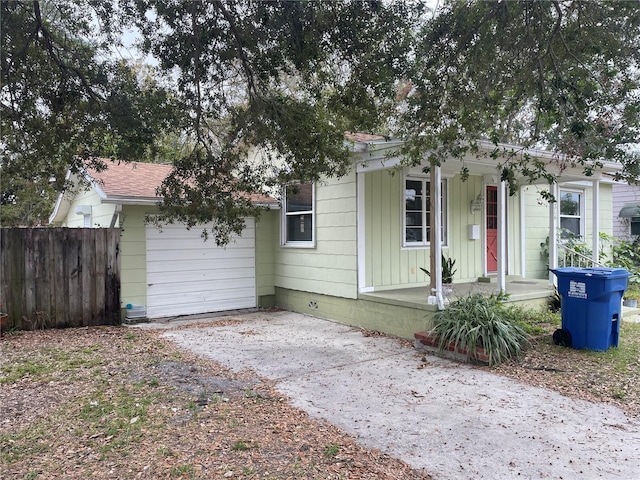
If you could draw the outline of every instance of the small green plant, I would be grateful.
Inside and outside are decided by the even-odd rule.
[[[629,286],[637,285],[640,289],[640,237],[632,242],[622,240],[618,240],[614,245],[611,266],[625,268],[631,275],[629,279]]]
[[[179,477],[187,475],[193,475],[193,474],[195,470],[193,466],[194,465],[187,464],[183,464],[181,465],[177,465],[172,467],[170,472],[172,476],[177,477]]]
[[[528,336],[524,329],[516,321],[514,311],[503,304],[503,297],[493,295],[489,297],[476,293],[459,299],[453,302],[446,308],[435,315],[431,332],[439,341],[439,348],[442,352],[448,345],[453,344],[456,349],[464,350],[468,349],[470,357],[475,357],[479,348],[483,348],[488,358],[489,365],[496,365],[515,356],[519,356],[528,343]]]
[[[640,284],[629,284],[628,288],[626,289],[624,293],[624,297],[630,299],[636,299],[640,301]]]
[[[324,453],[325,457],[329,458],[333,458],[334,457],[339,453],[340,447],[338,444],[334,443],[330,443],[325,446],[325,450]]]
[[[456,260],[454,259],[445,257],[443,253],[441,263],[442,261],[442,282],[446,284],[453,283],[453,278],[457,270],[455,267]],[[431,276],[430,271],[422,267],[419,267],[426,275]]]
[[[0,384],[12,384],[24,377],[29,376],[36,378],[38,378],[51,373],[55,368],[51,365],[40,361],[29,359],[24,359],[21,363],[16,362],[7,366],[3,366],[0,370],[1,374],[0,379]]]
[[[242,440],[237,440],[231,447],[233,451],[245,451],[255,447],[258,445],[254,442],[253,442]]]

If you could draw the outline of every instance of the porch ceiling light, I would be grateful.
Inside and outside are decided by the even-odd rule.
[[[620,211],[618,216],[623,218],[636,217],[640,217],[640,202],[634,202],[630,203],[625,203]]]
[[[480,192],[476,198],[476,199],[472,200],[470,204],[470,208],[471,214],[475,214],[476,212],[481,210],[484,200],[484,195]]]

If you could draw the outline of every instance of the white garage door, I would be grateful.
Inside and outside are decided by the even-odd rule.
[[[252,308],[256,306],[255,254],[255,227],[253,219],[246,219],[246,228],[241,236],[224,248],[217,247],[214,240],[210,237],[206,242],[201,238],[202,226],[187,230],[184,225],[166,225],[159,230],[151,224],[146,227],[147,269],[147,317],[152,318],[213,312],[235,309]]]

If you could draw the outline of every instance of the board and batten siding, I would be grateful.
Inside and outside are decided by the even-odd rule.
[[[315,248],[301,248],[281,246],[275,249],[274,264],[274,286],[286,289],[296,290],[346,298],[357,298],[357,224],[356,201],[356,177],[354,171],[340,179],[330,179],[317,182],[315,190],[315,232],[316,244]],[[275,245],[280,245],[280,215],[277,219],[278,228],[274,230]]]
[[[427,285],[429,281],[428,276],[420,270],[420,266],[429,269],[430,261],[430,247],[402,247],[403,228],[404,174],[382,170],[365,174],[365,180],[366,280],[366,286],[378,290]],[[444,256],[456,259],[455,266],[457,270],[454,281],[474,281],[483,273],[482,239],[469,240],[468,225],[482,225],[483,220],[481,210],[472,215],[469,204],[482,191],[483,183],[482,178],[473,176],[463,183],[458,174],[447,178],[448,234],[448,240],[443,247]],[[421,177],[425,175],[411,172],[411,176]]]

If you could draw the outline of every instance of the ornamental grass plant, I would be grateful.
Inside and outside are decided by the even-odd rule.
[[[430,333],[439,340],[438,348],[442,352],[448,345],[454,345],[455,349],[461,351],[467,351],[471,358],[475,357],[480,347],[488,357],[489,366],[497,365],[513,357],[519,356],[528,344],[528,335],[518,321],[518,309],[508,307],[503,304],[504,295],[493,295],[489,297],[476,293],[461,298],[453,302],[435,316]]]

